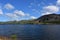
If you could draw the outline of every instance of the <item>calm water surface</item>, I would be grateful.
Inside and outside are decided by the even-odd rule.
[[[2,36],[6,36],[10,37],[12,34],[16,34],[18,39],[18,40],[22,39],[20,40],[60,40],[60,25],[0,25],[0,35]]]

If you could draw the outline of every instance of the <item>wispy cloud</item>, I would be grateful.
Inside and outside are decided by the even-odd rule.
[[[1,8],[0,11],[0,15],[3,15],[3,12]]]
[[[19,16],[21,16],[19,17],[29,16],[29,14],[27,14],[24,12],[20,10],[15,10],[14,13]]]
[[[36,19],[38,17],[33,16],[29,17],[32,19]]]
[[[16,10],[13,12],[17,15],[21,16],[25,16],[24,12],[22,11]]]
[[[8,9],[8,10],[16,8],[12,5],[13,4],[8,3],[4,5],[4,8]]]
[[[17,18],[18,16],[16,14],[9,13],[5,14],[5,15],[11,18]]]
[[[41,14],[44,15],[53,14],[49,12],[45,12]]]

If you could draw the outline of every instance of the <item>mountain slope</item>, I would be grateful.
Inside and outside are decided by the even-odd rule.
[[[37,20],[38,22],[42,22],[53,23],[60,23],[60,14],[48,14],[50,15],[45,15],[38,18]]]

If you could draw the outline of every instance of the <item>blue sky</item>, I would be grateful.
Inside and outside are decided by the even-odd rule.
[[[0,0],[0,21],[5,21],[18,20],[16,21],[21,20],[35,19],[43,15],[45,15],[55,13],[59,14],[60,6],[60,0]]]

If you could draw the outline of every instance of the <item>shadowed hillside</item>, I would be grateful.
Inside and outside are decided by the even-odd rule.
[[[56,23],[60,24],[60,14],[48,14],[50,15],[45,15],[38,18],[37,20],[38,22],[47,23],[54,23],[58,24]]]

